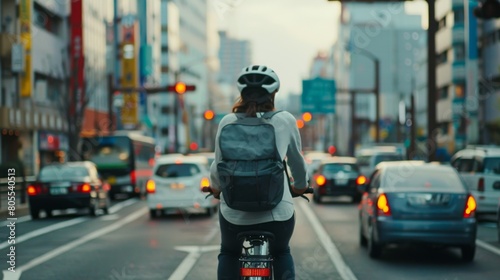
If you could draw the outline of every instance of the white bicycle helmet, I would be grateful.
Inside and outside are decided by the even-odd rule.
[[[266,66],[260,65],[252,65],[242,69],[237,81],[237,86],[240,93],[246,88],[262,88],[266,90],[270,94],[271,94],[279,90],[280,82],[278,77],[274,71],[270,68]]]

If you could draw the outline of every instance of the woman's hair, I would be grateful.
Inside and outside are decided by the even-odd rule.
[[[245,113],[247,117],[256,117],[256,112],[267,112],[275,110],[274,103],[274,94],[264,93],[259,89],[252,89],[248,88],[248,90],[244,90],[241,95],[233,106],[232,111],[234,113]]]

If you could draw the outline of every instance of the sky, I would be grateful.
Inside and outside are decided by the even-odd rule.
[[[219,24],[219,29],[226,30],[231,37],[250,41],[252,46],[252,56],[254,64],[263,64],[272,68],[280,78],[281,85],[280,92],[285,94],[292,93],[301,93],[302,80],[307,78],[312,59],[321,51],[328,50],[334,43],[337,37],[338,26],[340,14],[340,2],[330,2],[323,0],[213,0],[212,6]],[[407,9],[416,14],[422,13],[422,5]]]

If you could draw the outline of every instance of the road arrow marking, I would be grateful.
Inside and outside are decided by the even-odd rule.
[[[189,253],[182,262],[176,269],[172,275],[167,279],[172,280],[181,280],[185,278],[199,258],[202,253],[219,250],[221,246],[217,245],[211,245],[207,246],[178,246],[173,248],[176,250],[187,252]]]

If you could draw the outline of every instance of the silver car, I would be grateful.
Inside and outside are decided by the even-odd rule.
[[[148,193],[147,198],[147,203],[150,210],[150,218],[156,218],[160,213],[177,212],[190,212],[205,213],[211,216],[217,209],[219,201],[212,197],[206,198],[206,193],[202,193],[202,187],[209,186],[209,172],[208,159],[203,156],[167,156],[157,157],[153,172],[153,176],[147,183],[146,189]]]
[[[381,256],[385,246],[391,244],[405,244],[403,243],[441,245],[461,248],[462,260],[473,261],[475,253],[475,242],[477,229],[476,212],[476,202],[473,195],[469,192],[454,167],[427,163],[402,161],[379,164],[370,178],[360,206],[360,227],[359,236],[361,246],[367,246],[370,257],[377,258]]]

